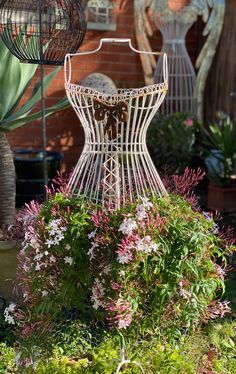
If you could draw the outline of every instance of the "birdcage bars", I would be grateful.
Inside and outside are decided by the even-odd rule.
[[[25,0],[3,0],[0,4],[0,25],[1,37],[3,41],[10,50],[20,61],[30,63],[53,65],[63,65],[65,53],[75,53],[83,41],[86,30],[86,23],[83,8],[80,2],[76,0],[35,0],[31,1]]]
[[[63,65],[66,53],[75,53],[82,43],[86,32],[86,22],[83,7],[79,0],[2,0],[0,3],[0,35],[3,41],[10,51],[14,55],[22,62],[40,64],[41,96],[42,124],[43,171],[45,186],[48,181],[47,161],[46,144],[47,146],[46,131],[45,106],[44,93],[44,65]]]

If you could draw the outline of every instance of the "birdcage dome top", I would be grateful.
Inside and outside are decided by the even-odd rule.
[[[15,56],[22,61],[31,63],[48,64],[54,64],[58,65],[63,64],[66,53],[72,53],[76,52],[82,43],[86,32],[86,23],[83,8],[79,0],[74,0],[19,0],[4,0],[0,2],[0,34],[3,41]]]

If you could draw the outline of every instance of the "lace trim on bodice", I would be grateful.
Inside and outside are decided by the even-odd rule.
[[[168,89],[168,81],[163,83],[159,83],[139,88],[117,89],[117,94],[110,95],[108,94],[102,93],[94,89],[89,87],[85,87],[78,84],[72,83],[68,83],[65,87],[67,91],[71,92],[75,92],[83,96],[90,97],[93,99],[109,103],[110,104],[115,104],[121,101],[129,100],[129,99],[141,97],[157,93],[166,92]]]

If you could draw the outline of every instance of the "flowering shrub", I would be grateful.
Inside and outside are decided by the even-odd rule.
[[[193,330],[200,322],[223,316],[230,311],[228,303],[219,301],[220,290],[224,289],[224,282],[226,261],[225,256],[235,250],[230,241],[229,245],[217,234],[218,228],[211,217],[193,210],[190,204],[182,197],[175,195],[149,200],[143,197],[139,202],[129,204],[118,211],[111,213],[93,204],[86,204],[79,199],[66,196],[61,193],[57,193],[42,205],[32,204],[26,208],[25,221],[21,221],[25,232],[23,247],[19,255],[18,283],[22,292],[22,305],[11,304],[5,311],[5,317],[9,323],[16,325],[18,332],[24,340],[53,330],[68,319],[77,318],[93,324],[95,320],[102,322],[110,329],[115,331],[120,330],[128,336],[161,334],[166,334],[173,337],[179,336],[183,331]]]
[[[199,169],[196,173],[187,168],[183,176],[174,176],[166,182],[168,189],[173,191],[169,196],[148,199],[144,197],[113,212],[92,203],[84,202],[79,198],[72,197],[67,189],[59,186],[60,192],[53,191],[46,202],[42,204],[32,202],[18,215],[16,228],[18,232],[24,233],[23,247],[19,254],[17,282],[23,298],[18,305],[10,304],[4,314],[5,320],[15,328],[18,337],[21,341],[21,351],[19,362],[25,365],[35,362],[35,357],[46,351],[44,343],[46,336],[49,350],[53,345],[53,337],[56,331],[65,328],[68,321],[76,320],[85,325],[91,335],[96,334],[97,329],[107,330],[114,335],[119,334],[132,340],[159,336],[170,339],[176,338],[195,330],[201,324],[230,313],[229,302],[219,300],[224,287],[224,279],[228,269],[225,257],[235,250],[234,243],[230,229],[223,233],[209,213],[199,211],[195,196],[189,191],[204,176]],[[9,237],[14,234],[14,226],[6,232]]]
[[[169,174],[182,173],[186,167],[190,165],[193,156],[196,151],[194,146],[197,132],[197,127],[190,115],[186,113],[177,113],[166,116],[158,114],[153,120],[149,128],[147,136],[147,143],[153,160],[158,170],[160,170],[164,167],[168,167]]]

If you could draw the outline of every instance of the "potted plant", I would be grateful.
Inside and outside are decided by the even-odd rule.
[[[194,147],[197,129],[192,117],[187,113],[177,113],[170,115],[156,115],[149,128],[147,136],[147,144],[151,155],[157,170],[161,170],[163,167],[167,167],[169,174],[181,174],[187,166],[190,166],[192,159],[195,153],[195,147]]]
[[[208,171],[208,178],[210,182],[208,186],[208,208],[212,210],[216,210],[227,213],[236,211],[236,175],[235,171],[236,149],[235,126],[228,116],[223,113],[218,113],[219,121],[210,125],[208,129],[203,129],[203,134],[204,138],[203,143],[205,148],[205,152],[207,156],[205,160]]]
[[[15,212],[15,195],[16,181],[14,161],[12,152],[6,136],[6,133],[26,124],[41,118],[41,111],[35,110],[41,97],[41,88],[40,84],[36,83],[33,88],[30,98],[22,105],[21,100],[29,86],[38,66],[35,64],[21,64],[11,53],[0,39],[0,62],[1,66],[0,73],[0,228],[12,222]],[[17,247],[16,242],[4,239],[0,234],[0,296],[7,298],[11,298],[12,288],[12,281],[15,277],[16,267]],[[46,109],[46,115],[49,115],[68,106],[68,100],[64,98],[51,107]],[[57,68],[44,77],[44,86],[46,90],[50,84],[60,68]]]
[[[6,133],[26,124],[41,118],[41,111],[35,111],[41,96],[41,88],[40,84],[36,83],[32,91],[31,97],[21,106],[21,100],[29,86],[32,79],[37,69],[38,65],[34,64],[21,64],[17,58],[15,58],[0,39],[0,62],[1,66],[0,73],[0,225],[9,224],[11,221],[15,211],[15,170],[12,152],[6,136]],[[49,115],[68,106],[68,100],[64,98],[51,107],[46,109],[46,115]],[[44,77],[44,88],[47,89],[60,68],[57,68]]]

